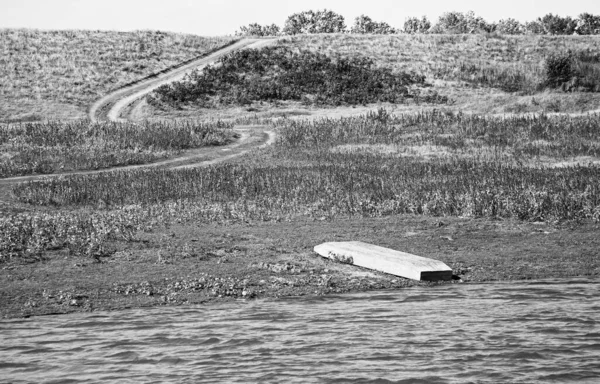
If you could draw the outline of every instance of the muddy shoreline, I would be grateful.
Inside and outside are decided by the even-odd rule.
[[[48,252],[36,260],[14,259],[0,264],[0,318],[20,318],[34,316],[157,306],[209,304],[229,300],[335,294],[386,289],[400,289],[417,285],[458,284],[583,276],[600,276],[600,240],[597,223],[536,223],[483,219],[441,218],[404,215],[384,218],[353,218],[328,221],[302,218],[288,222],[269,222],[198,225],[179,225],[139,235],[134,241],[111,243],[111,255],[98,260],[70,255],[67,249],[59,249]],[[442,283],[417,282],[325,259],[312,252],[312,247],[322,242],[360,240],[440,260],[453,268],[454,281]]]

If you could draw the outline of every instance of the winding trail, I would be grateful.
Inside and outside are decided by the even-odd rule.
[[[158,74],[117,90],[103,97],[97,101],[90,107],[89,114],[89,118],[93,121],[103,120],[118,121],[122,121],[127,120],[120,115],[126,108],[135,102],[161,86],[172,82],[182,80],[186,74],[195,69],[200,70],[213,63],[222,57],[234,51],[247,48],[259,48],[270,44],[276,41],[275,39],[243,39],[210,54],[192,61],[186,64]]]
[[[122,171],[146,168],[162,168],[175,169],[205,166],[228,160],[243,155],[252,149],[271,145],[275,140],[275,133],[265,126],[257,125],[236,126],[233,130],[236,134],[236,140],[225,146],[202,147],[185,151],[176,157],[149,163],[125,166],[119,166],[94,170],[69,171],[51,174],[20,176],[0,179],[0,202],[8,193],[2,187],[21,182],[38,180],[69,175],[84,175],[115,171]],[[91,105],[88,115],[91,121],[110,121],[121,122],[129,120],[136,104],[144,97],[159,87],[166,84],[183,79],[185,75],[193,70],[201,70],[226,55],[239,49],[258,48],[274,43],[277,39],[242,39],[211,53],[167,70],[160,72],[116,90],[103,97]]]

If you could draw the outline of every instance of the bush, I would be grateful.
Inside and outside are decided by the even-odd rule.
[[[512,35],[517,35],[524,34],[526,30],[525,26],[518,21],[512,18],[500,20],[496,26],[496,32],[501,34]]]
[[[547,57],[544,64],[546,76],[546,86],[554,88],[560,87],[563,84],[571,80],[575,74],[573,70],[573,59],[571,54],[557,54]]]
[[[501,34],[518,35],[525,33],[547,35],[567,35],[574,34],[585,35],[600,34],[600,17],[589,13],[583,13],[576,18],[558,16],[550,13],[533,21],[522,23],[512,18],[501,20],[497,23],[488,23],[482,17],[476,16],[472,10],[465,13],[453,11],[443,13],[432,28],[430,21],[424,16],[420,19],[415,17],[407,18],[403,26],[403,32],[411,34],[429,32],[443,34],[468,34],[497,32]],[[343,16],[327,9],[320,11],[306,11],[289,16],[283,29],[283,34],[289,35],[323,33],[338,33],[347,32]],[[350,32],[358,34],[391,34],[399,32],[384,22],[376,22],[366,15],[362,15],[356,18]],[[279,35],[280,29],[275,24],[264,26],[254,23],[240,28],[236,35],[263,36]]]
[[[287,35],[325,33],[340,33],[345,31],[346,27],[344,17],[330,10],[324,9],[325,10],[313,12],[312,10],[294,14],[291,14],[286,21],[282,32]]]
[[[307,51],[296,52],[287,47],[267,47],[260,50],[246,50],[235,52],[221,59],[218,66],[205,68],[202,73],[196,72],[183,81],[165,85],[157,89],[148,101],[156,105],[163,103],[174,106],[188,102],[193,102],[208,106],[213,103],[228,104],[246,104],[256,101],[294,100],[314,104],[338,105],[343,103],[352,105],[376,102],[400,102],[407,97],[411,97],[407,87],[413,84],[424,84],[424,76],[404,73],[394,74],[389,69],[375,68],[372,60],[364,58],[343,58],[334,60],[323,54]]]
[[[545,77],[544,86],[552,88],[560,88],[566,92],[576,91],[581,92],[600,92],[600,54],[584,51],[574,52],[570,51],[565,54],[555,54],[546,58],[544,63]]]
[[[351,29],[350,33],[365,34],[393,34],[397,31],[388,24],[384,22],[374,22],[369,16],[362,15],[356,18],[354,25]]]
[[[447,12],[441,15],[437,23],[430,32],[437,33],[464,34],[469,34],[487,32],[492,32],[495,28],[495,26],[486,22],[483,18],[476,16],[471,10],[465,14],[460,12]]]
[[[421,20],[415,17],[405,19],[403,29],[405,33],[413,34],[420,33],[427,33],[431,27],[431,23],[426,16],[422,16]]]
[[[280,27],[275,24],[269,25],[265,25],[263,26],[257,23],[252,23],[247,26],[240,27],[240,31],[235,33],[238,36],[275,36],[279,35],[280,31]]]
[[[545,34],[545,31],[543,26],[541,22],[537,20],[533,21],[527,22],[525,24],[525,32],[529,34]]]
[[[538,21],[541,25],[545,34],[554,35],[572,35],[575,31],[577,25],[575,20],[571,19],[571,17],[562,17],[549,13],[543,17],[538,19]]]
[[[577,18],[576,23],[575,32],[580,35],[596,35],[600,34],[600,16],[593,15],[588,13],[583,13]]]

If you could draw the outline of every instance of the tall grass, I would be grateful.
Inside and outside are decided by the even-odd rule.
[[[342,214],[367,213],[377,215],[412,212],[436,215],[498,216],[532,220],[551,218],[560,219],[597,218],[599,198],[598,179],[600,171],[597,167],[574,166],[559,169],[530,167],[523,164],[523,158],[540,155],[562,157],[575,154],[600,155],[600,116],[594,115],[583,118],[524,117],[503,119],[433,112],[411,115],[391,116],[382,110],[361,117],[307,121],[283,121],[271,165],[257,164],[221,165],[203,169],[173,171],[165,170],[148,170],[73,177],[18,185],[12,191],[22,202],[46,205],[109,205],[148,204],[189,199],[220,204],[256,205],[268,210],[275,207],[287,214],[303,212],[312,207]],[[377,151],[339,150],[340,146],[353,144],[367,145],[384,144],[401,149],[429,145],[444,147],[448,155],[427,159]],[[495,156],[477,156],[477,152],[497,154]]]
[[[137,231],[176,221],[212,222],[290,219],[297,216],[324,217],[412,214],[440,216],[491,217],[533,221],[544,220],[600,220],[600,167],[578,165],[559,168],[535,167],[525,162],[541,153],[559,158],[575,153],[591,153],[598,157],[600,115],[577,118],[544,116],[501,118],[434,112],[390,116],[384,109],[359,117],[305,121],[277,120],[279,138],[273,148],[235,164],[224,164],[199,169],[167,170],[153,169],[70,177],[16,185],[12,192],[22,203],[75,208],[68,211],[12,214],[0,220],[0,252],[5,258],[37,254],[51,247],[67,247],[74,252],[93,256],[102,254],[108,241],[132,239]],[[425,145],[444,149],[443,155],[426,158],[406,151]]]
[[[248,213],[247,207],[258,207],[275,215],[292,215],[315,212],[319,215],[356,215],[378,216],[408,213],[442,216],[500,217],[527,220],[600,219],[600,170],[596,167],[572,167],[556,169],[522,168],[495,163],[486,163],[457,158],[425,162],[411,160],[393,161],[380,154],[366,153],[351,154],[329,153],[319,157],[317,164],[305,165],[273,166],[253,168],[242,165],[225,165],[202,170],[159,171],[155,170],[77,177],[31,184],[17,187],[14,192],[22,202],[49,205],[87,205],[107,202],[119,206],[141,203],[152,204],[164,201],[195,200],[200,202],[225,206],[232,204],[242,217]]]
[[[371,113],[366,116],[332,119],[324,119],[311,122],[303,121],[279,121],[284,126],[279,139],[279,145],[286,148],[303,148],[307,149],[323,148],[327,150],[346,144],[383,144],[395,146],[397,154],[404,150],[420,146],[433,146],[444,147],[444,151],[457,156],[465,152],[475,154],[486,154],[490,151],[503,154],[510,153],[514,160],[524,160],[539,156],[546,156],[559,159],[571,156],[600,156],[600,114],[592,114],[580,117],[537,115],[499,117],[438,111],[393,115],[389,114],[381,108],[377,113]],[[508,161],[504,155],[496,161]]]
[[[119,123],[107,122],[95,123],[85,120],[69,122],[61,122],[0,124],[0,177],[20,176],[36,173],[52,173],[62,171],[105,168],[115,166],[145,163],[177,154],[186,149],[212,145],[224,145],[233,139],[232,125],[218,121],[207,123],[190,121],[127,123]]]

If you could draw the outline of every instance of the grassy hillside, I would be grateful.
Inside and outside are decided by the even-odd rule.
[[[167,122],[146,122],[141,124],[104,122],[92,123],[86,120],[70,122],[39,122],[0,124],[0,178],[25,175],[95,169],[147,163],[176,155],[187,149],[216,145],[223,145],[232,141],[235,135],[231,130],[232,125],[219,122],[200,123],[193,121]]]
[[[373,62],[373,70],[389,71],[396,76],[423,77],[426,81],[413,83],[402,97],[396,98],[394,105],[387,103],[386,107],[396,109],[403,106],[467,111],[477,113],[570,112],[582,112],[600,109],[600,36],[501,35],[497,34],[453,35],[372,35],[350,34],[289,35],[278,40],[278,49],[305,57],[315,54],[326,57],[343,70],[319,83],[324,85],[333,79],[340,91],[334,93],[343,105],[360,106],[365,98],[338,97],[353,92],[350,86],[340,86],[346,77],[352,78],[351,68],[343,68],[343,63]],[[163,99],[166,103],[153,103],[145,112],[158,117],[176,116],[183,117],[199,113],[213,113],[216,106],[222,115],[234,115],[247,110],[266,117],[272,115],[274,105],[277,109],[293,113],[311,108],[306,105],[314,105],[315,96],[292,81],[275,81],[282,78],[303,78],[298,66],[285,73],[273,77],[268,52],[264,51],[252,62],[261,62],[257,67],[236,63],[233,70],[226,70],[230,63],[226,63],[211,76],[198,77],[158,91],[149,101]],[[251,89],[239,89],[240,80],[257,82]],[[254,90],[263,86],[268,96],[258,100]],[[285,94],[302,95],[297,103]],[[219,83],[218,87],[205,87],[206,82],[212,84]],[[232,98],[230,89],[235,89],[236,98]],[[280,72],[286,66],[279,65],[275,69]],[[360,85],[363,93],[370,88]],[[569,67],[567,71],[562,67],[566,61]],[[308,77],[309,69],[305,70],[304,77]]]
[[[372,58],[377,66],[390,68],[396,72],[414,72],[424,75],[429,83],[434,85],[433,89],[453,100],[457,107],[482,113],[583,111],[600,108],[600,36],[557,36],[529,35],[517,36],[493,34],[458,35],[342,35],[323,34],[319,35],[299,35],[280,39],[280,45],[321,52],[333,57]],[[567,93],[551,89],[544,85],[546,79],[545,60],[552,55],[568,54],[570,51],[573,57],[573,69],[581,76],[580,86],[574,86]]]
[[[212,37],[208,38],[190,35],[149,31],[124,32],[86,31],[49,31],[10,29],[1,29],[0,37],[0,121],[24,119],[29,120],[70,117],[84,117],[86,109],[93,101],[112,89],[201,54],[229,42],[230,38]]]
[[[542,61],[548,55],[560,52],[587,52],[598,55],[600,51],[600,36],[557,36],[535,35],[510,35],[488,34],[459,35],[422,34],[410,35],[406,34],[392,35],[321,34],[317,35],[300,35],[284,37],[279,41],[283,45],[318,51],[337,57],[365,57],[373,59],[376,64],[400,71],[416,71],[428,76],[445,77],[451,80],[458,80],[465,70],[458,67],[453,70],[444,71],[439,68],[456,66],[458,64],[477,64],[478,67],[492,69],[499,72],[510,69],[522,72],[529,79],[533,80],[542,75]]]

